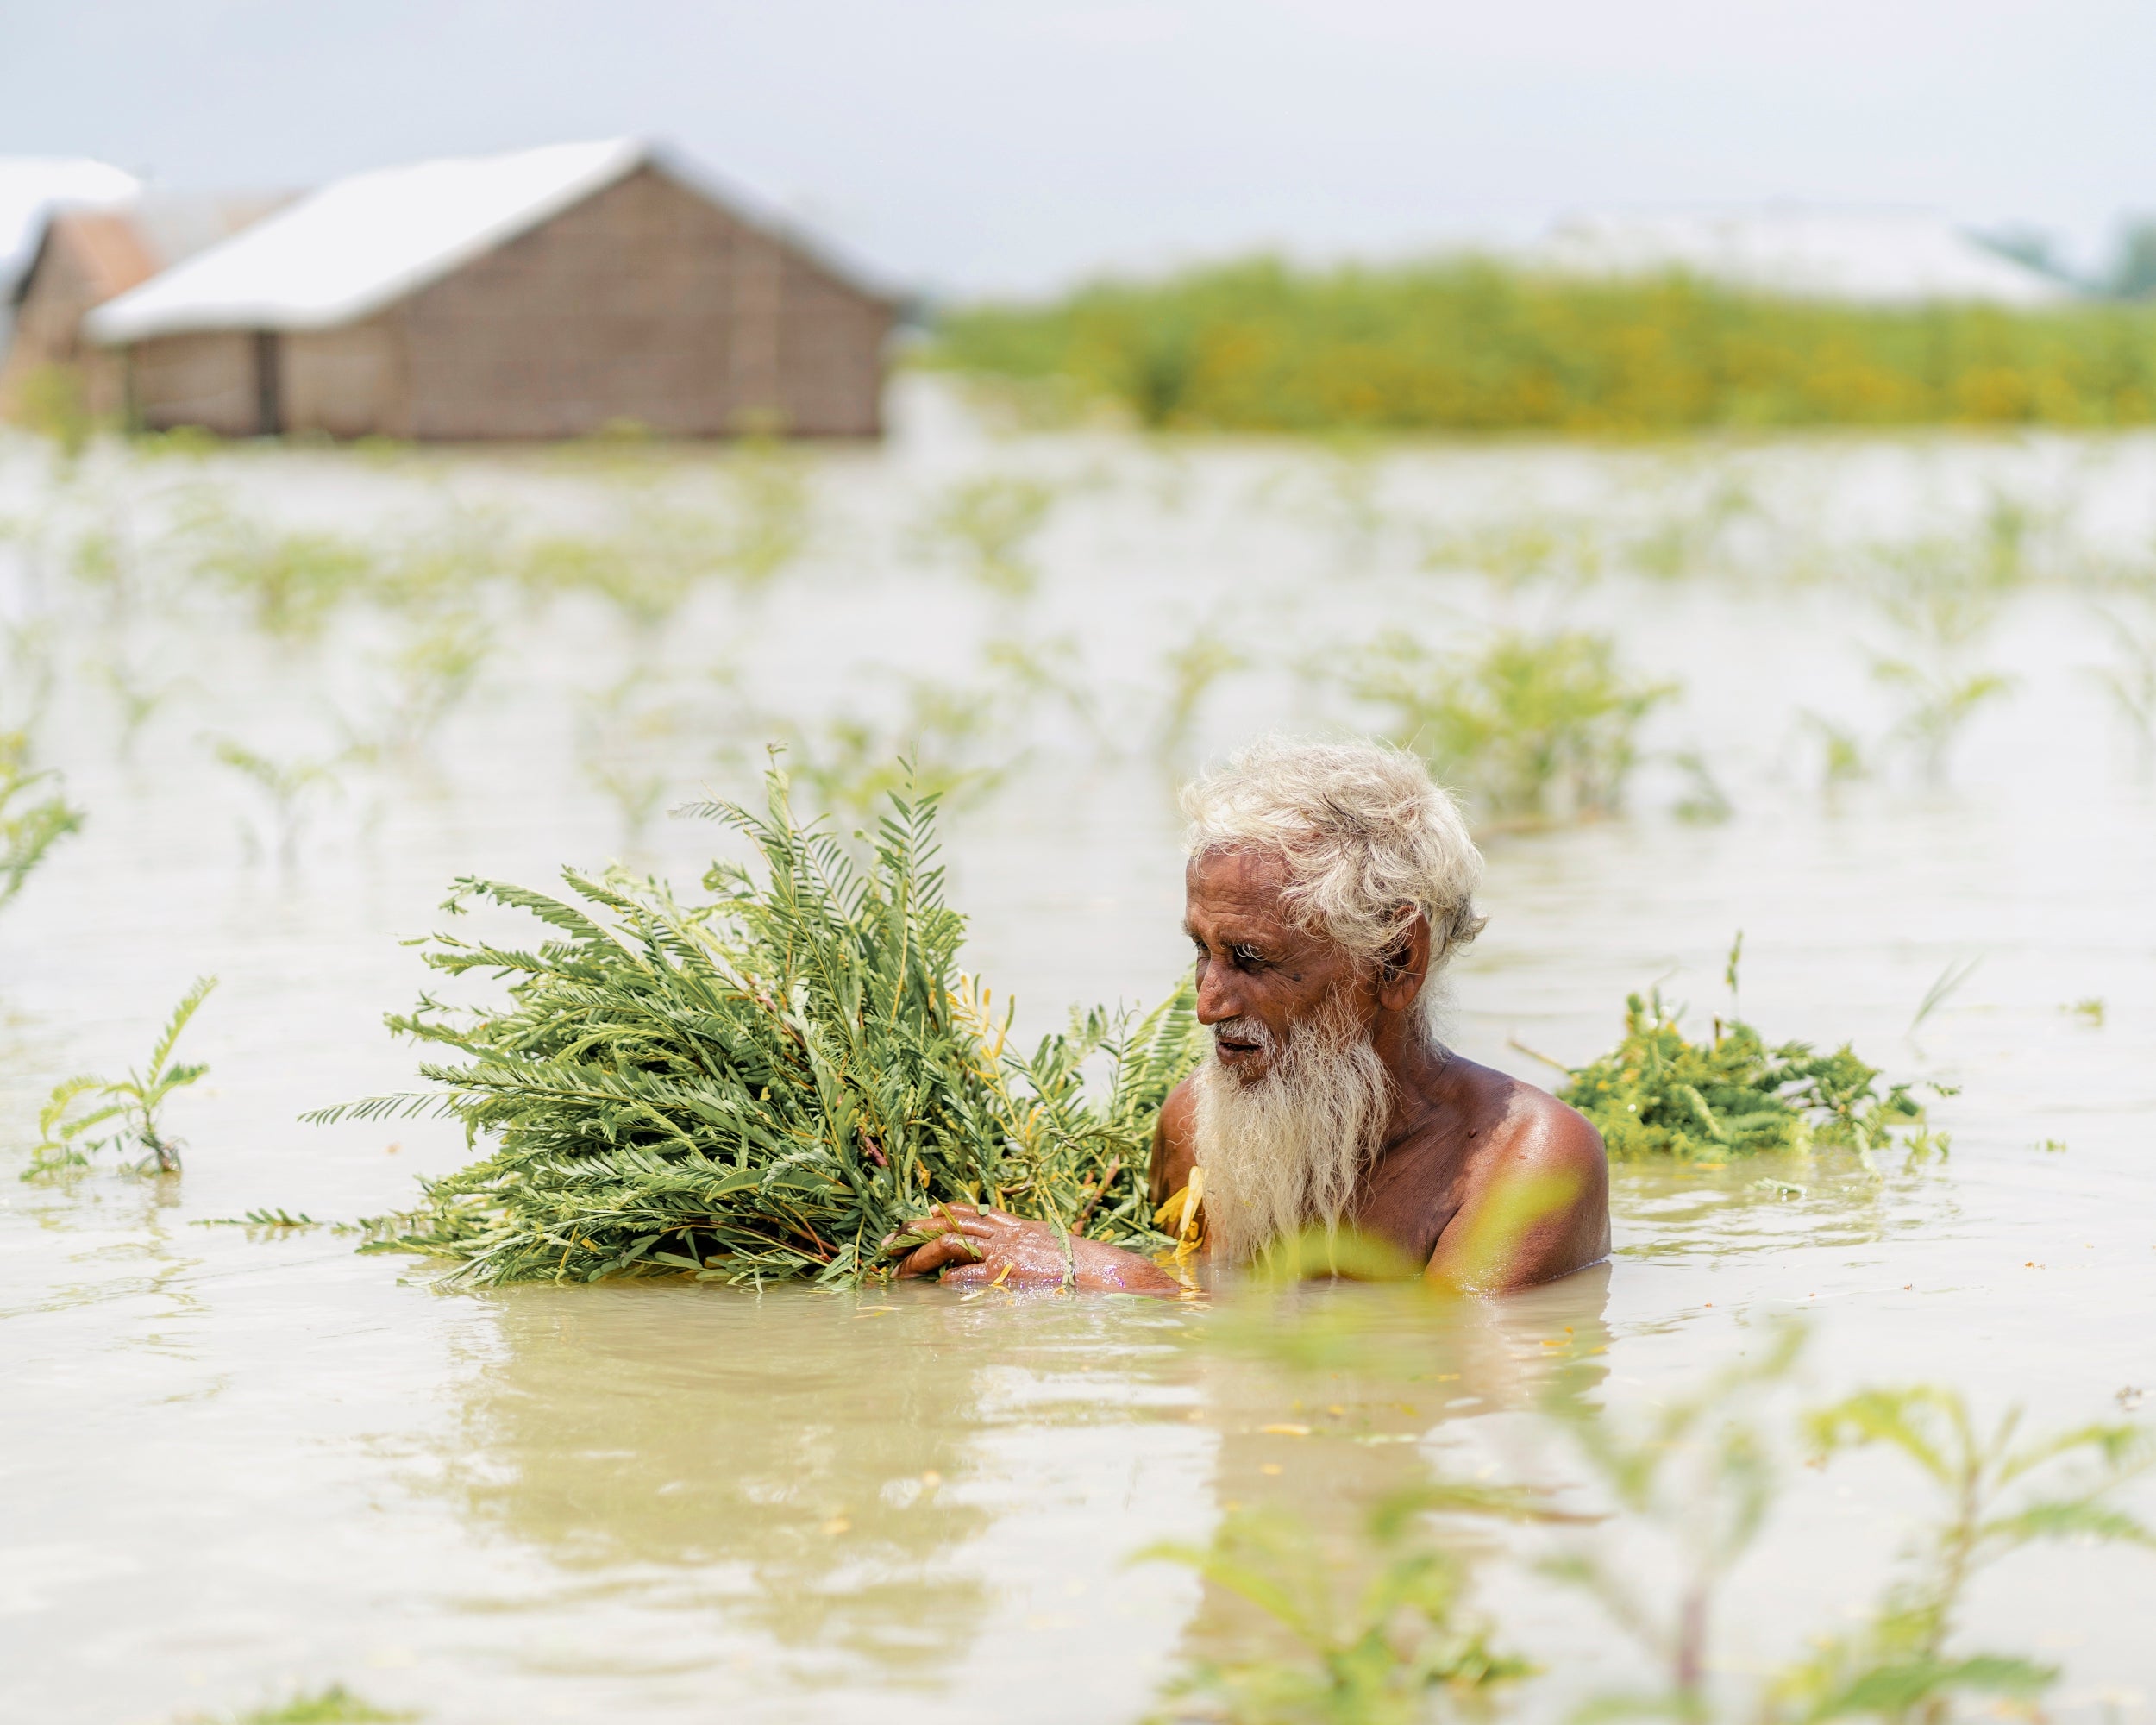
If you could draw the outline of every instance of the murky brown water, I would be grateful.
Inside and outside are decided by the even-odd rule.
[[[2156,449],[2145,442],[1801,444],[1690,458],[1571,449],[1423,450],[1391,458],[1376,527],[1341,515],[1330,459],[1270,445],[1156,455],[1108,438],[987,444],[931,399],[887,454],[830,456],[819,471],[824,541],[759,609],[708,595],[673,630],[669,664],[734,662],[804,711],[857,693],[862,662],[956,666],[993,608],[903,549],[920,497],[956,474],[1028,463],[1072,481],[1041,547],[1045,594],[1019,627],[1075,636],[1119,759],[1049,718],[1012,786],[952,827],[953,898],[975,916],[974,959],[1043,1024],[1071,1000],[1154,996],[1180,962],[1173,821],[1139,734],[1161,644],[1206,618],[1294,656],[1385,619],[1517,612],[1616,627],[1638,663],[1689,684],[1655,746],[1705,751],[1738,811],[1711,827],[1670,819],[1669,775],[1643,777],[1629,819],[1492,844],[1489,932],[1456,976],[1460,1046],[1532,1076],[1520,1043],[1577,1060],[1614,1038],[1624,993],[1654,981],[1713,1011],[1730,932],[1745,930],[1743,1008],[1773,1035],[1854,1041],[1893,1070],[1953,1080],[1952,1159],[1921,1171],[1798,1170],[1620,1171],[1612,1268],[1508,1303],[1403,1320],[1370,1293],[1370,1325],[1395,1339],[1387,1369],[1304,1371],[1210,1341],[1215,1314],[1152,1306],[644,1285],[439,1295],[412,1259],[355,1256],[344,1239],[196,1226],[266,1203],[328,1218],[384,1211],[461,1150],[439,1126],[302,1127],[302,1109],[406,1083],[412,1059],[378,1029],[420,982],[398,938],[425,931],[454,874],[529,881],[620,848],[617,812],[573,772],[574,695],[621,674],[618,636],[573,606],[525,624],[426,772],[354,777],[285,869],[246,856],[244,788],[207,761],[204,732],[319,748],[323,697],[361,674],[355,642],[281,653],[222,626],[146,633],[196,685],[119,764],[108,706],[81,668],[100,637],[71,623],[44,747],[92,821],[0,919],[0,1067],[9,1139],[28,1145],[38,1098],[63,1072],[124,1067],[193,975],[224,979],[190,1037],[212,1076],[173,1104],[189,1170],[172,1190],[103,1171],[71,1187],[0,1186],[1,1717],[152,1722],[335,1680],[438,1720],[920,1717],[984,1698],[1011,1719],[1128,1719],[1210,1619],[1187,1571],[1125,1560],[1156,1538],[1204,1539],[1226,1504],[1286,1502],[1332,1525],[1428,1452],[1503,1445],[1553,1357],[1601,1345],[1613,1407],[1645,1406],[1796,1309],[1815,1328],[1803,1393],[1927,1378],[2061,1422],[2113,1414],[2128,1386],[2155,1386],[2156,819],[2082,669],[2103,648],[2082,597],[2041,585],[2014,600],[1980,649],[2021,687],[1969,730],[1946,789],[1891,778],[1826,800],[1793,740],[1803,706],[1883,726],[1856,643],[1873,626],[1833,586],[1767,587],[1741,569],[1491,598],[1412,571],[1400,520],[1530,496],[1589,511],[1738,467],[1808,533],[1911,531],[2007,482],[2144,553]],[[2124,1554],[2066,1548],[1987,1583],[1971,1634],[2063,1663],[2062,1715],[2148,1716],[2156,1571]],[[1764,1659],[1870,1594],[1911,1504],[1897,1476],[1864,1469],[1798,1477],[1733,1598],[1740,1654]],[[420,518],[449,492],[508,511],[573,510],[609,480],[537,460],[378,462],[305,452],[223,463],[235,495],[357,529]],[[1499,1573],[1491,1596],[1508,1629],[1553,1669],[1530,1716],[1630,1670],[1604,1634],[1526,1578]],[[1211,745],[1313,710],[1275,671],[1225,683],[1200,733]],[[661,825],[643,860],[686,882],[709,849],[710,829]],[[674,744],[673,788],[733,785],[694,736]],[[1982,965],[1912,1036],[1916,1004],[1949,962]],[[23,510],[29,461],[10,450],[4,506]]]

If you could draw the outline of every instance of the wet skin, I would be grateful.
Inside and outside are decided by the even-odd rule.
[[[1599,1135],[1584,1118],[1541,1089],[1432,1046],[1420,1033],[1413,1007],[1427,972],[1431,933],[1417,916],[1388,964],[1360,969],[1338,946],[1294,924],[1283,900],[1287,864],[1270,852],[1230,850],[1193,860],[1186,870],[1186,928],[1196,948],[1197,1018],[1213,1027],[1220,1064],[1248,1082],[1265,1077],[1270,1057],[1246,1029],[1250,1019],[1264,1025],[1277,1048],[1337,992],[1347,1000],[1398,1088],[1382,1146],[1358,1180],[1346,1220],[1353,1228],[1395,1246],[1441,1286],[1499,1292],[1550,1281],[1605,1258],[1609,1249],[1607,1162]],[[915,1226],[936,1234],[900,1264],[905,1277],[944,1270],[947,1284],[1054,1289],[1067,1279],[1063,1239],[1050,1225],[956,1204]],[[1078,1289],[1177,1295],[1182,1284],[1146,1259],[1100,1242],[1075,1239],[1071,1245]],[[1159,1204],[1187,1184],[1196,1157],[1189,1082],[1169,1096],[1156,1132],[1151,1173],[1152,1201]]]

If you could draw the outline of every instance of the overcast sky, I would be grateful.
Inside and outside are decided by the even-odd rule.
[[[787,204],[898,281],[945,292],[1039,287],[1085,273],[1272,244],[1307,254],[1396,254],[1467,235],[1526,235],[1569,210],[1799,203],[1930,208],[1975,226],[2030,223],[2095,255],[2123,211],[2156,209],[2156,6],[2148,0],[1185,0],[1145,4],[1049,0],[0,0],[0,152],[101,156],[175,187],[304,185],[370,165],[628,132],[659,136]]]

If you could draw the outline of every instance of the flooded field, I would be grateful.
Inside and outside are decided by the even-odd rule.
[[[1149,442],[1112,433],[999,434],[948,392],[912,382],[880,451],[91,449],[74,467],[24,440],[0,446],[9,653],[0,718],[83,815],[0,912],[0,1459],[6,1471],[0,1716],[56,1724],[235,1715],[332,1684],[431,1720],[930,1717],[984,1704],[1008,1720],[1138,1719],[1175,1675],[1258,1646],[1219,1574],[1134,1556],[1278,1510],[1310,1537],[1306,1573],[1379,1565],[1365,1510],[1428,1476],[1547,1485],[1574,1510],[1621,1507],[1590,1456],[1802,1325],[1808,1342],[1785,1374],[1716,1404],[1778,1457],[1758,1539],[1716,1578],[1704,1684],[1733,1715],[1771,1672],[1863,1627],[1942,1496],[1884,1449],[1811,1458],[1796,1417],[1869,1386],[1956,1389],[1984,1427],[2020,1403],[2028,1435],[2133,1418],[2156,1379],[2156,438],[1840,439],[1645,446]],[[1432,1307],[1372,1287],[1214,1307],[657,1283],[442,1293],[421,1259],[357,1254],[348,1234],[214,1224],[255,1211],[341,1221],[394,1210],[467,1152],[439,1121],[301,1126],[303,1112],[411,1084],[417,1056],[380,1028],[426,980],[411,949],[460,875],[535,885],[616,858],[690,888],[726,836],[666,812],[691,797],[747,795],[776,740],[805,801],[855,825],[904,747],[950,795],[950,898],[973,919],[968,962],[1040,1032],[1075,1004],[1155,1001],[1184,962],[1173,783],[1202,757],[1275,726],[1446,738],[1483,822],[1490,925],[1452,975],[1457,1045],[1531,1078],[1613,1044],[1627,993],[1658,984],[1701,1026],[1731,1007],[1724,957],[1742,930],[1741,1011],[1772,1039],[1847,1040],[1891,1075],[1959,1088],[1931,1109],[1952,1153],[1616,1169],[1613,1263],[1515,1300]],[[1665,1680],[1614,1610],[1534,1566],[1553,1552],[1595,1552],[1619,1607],[1682,1617],[1687,1552],[1749,1488],[1732,1469],[1592,1526],[1478,1523],[1462,1537],[1492,1643],[1542,1667],[1498,1703],[1533,1720]],[[2059,1718],[2150,1718],[2156,1565],[2085,1517],[1970,1584],[1951,1646],[2059,1668],[2043,1705]],[[129,1175],[110,1154],[22,1182],[56,1082],[138,1063],[191,982],[216,976],[180,1051],[210,1070],[166,1103],[185,1173]],[[1596,641],[1594,698],[1532,692],[1563,637]],[[1587,1427],[1535,1410],[1565,1383],[1603,1411]]]

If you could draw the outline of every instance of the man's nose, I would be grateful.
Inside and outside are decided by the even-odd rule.
[[[1196,1016],[1200,1025],[1209,1026],[1243,1015],[1239,993],[1233,985],[1234,972],[1229,966],[1208,962],[1200,964],[1197,983]]]

